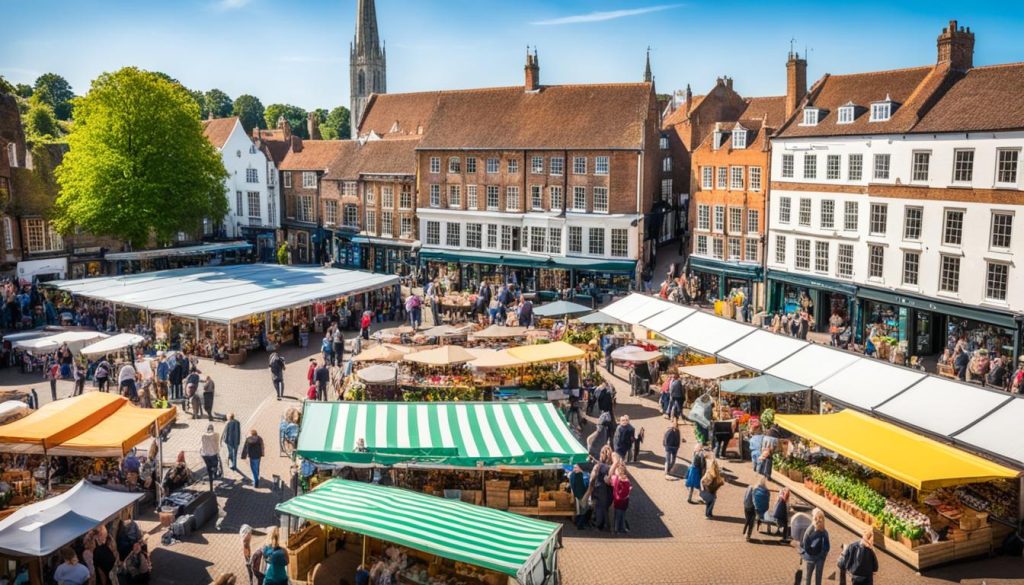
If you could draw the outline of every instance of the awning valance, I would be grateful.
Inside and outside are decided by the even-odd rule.
[[[252,248],[252,244],[244,241],[224,242],[182,247],[145,250],[139,251],[108,253],[104,256],[106,260],[142,260],[147,259],[218,253],[233,251],[248,250]]]
[[[531,578],[535,568],[551,554],[561,525],[455,500],[440,498],[403,489],[338,479],[332,479],[311,492],[294,498],[277,506],[277,511],[467,564],[496,571],[516,578],[525,585],[541,582]]]
[[[920,490],[1017,477],[1019,472],[950,446],[946,445],[862,413],[850,409],[835,414],[821,415],[796,415],[776,414],[776,424],[819,445]]]
[[[504,350],[514,357],[528,363],[549,363],[571,361],[582,359],[586,355],[584,351],[560,340],[552,343],[539,344],[513,347]]]
[[[349,465],[403,465],[431,468],[519,467],[524,468],[553,467],[586,461],[588,452],[572,435],[562,417],[551,403],[479,402],[378,403],[374,402],[311,402],[305,402],[297,451],[299,455],[318,463],[343,463]]]

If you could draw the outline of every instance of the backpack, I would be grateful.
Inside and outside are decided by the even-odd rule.
[[[631,491],[631,482],[627,479],[622,479],[620,478],[614,482],[613,489],[613,499],[617,501],[623,501],[629,498]]]

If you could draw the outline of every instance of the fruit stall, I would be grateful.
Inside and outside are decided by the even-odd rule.
[[[773,479],[853,531],[874,528],[876,546],[918,570],[959,560],[989,555],[1016,526],[1019,494],[1015,488],[1020,472],[856,411],[846,410],[834,414],[812,415],[775,415],[776,424],[797,436],[775,456]]]

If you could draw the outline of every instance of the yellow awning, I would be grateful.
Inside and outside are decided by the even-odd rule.
[[[32,452],[40,453],[87,431],[122,407],[126,400],[114,394],[99,392],[91,392],[80,396],[49,403],[22,419],[0,427],[0,451]]]
[[[561,362],[581,359],[586,356],[585,352],[565,342],[559,341],[550,343],[514,347],[504,350],[510,355],[527,363]]]
[[[775,422],[782,427],[821,446],[913,487],[926,491],[942,487],[1017,477],[1019,472],[859,412],[850,409],[835,414],[821,415],[796,415],[776,414]]]
[[[176,407],[164,409],[144,409],[127,404],[85,432],[50,449],[48,454],[67,456],[122,457],[134,447],[151,436],[155,422],[161,429],[175,420],[176,414]]]

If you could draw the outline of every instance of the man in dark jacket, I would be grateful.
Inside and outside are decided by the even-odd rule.
[[[669,417],[678,421],[682,414],[685,395],[684,387],[678,375],[673,373],[669,388],[669,406],[668,411]]]
[[[168,378],[170,386],[170,400],[183,400],[183,381],[187,374],[186,365],[183,355],[178,354],[174,360],[173,368],[171,366]]]
[[[227,421],[222,433],[222,441],[227,448],[230,465],[231,469],[237,471],[237,463],[238,449],[241,441],[240,436],[240,423],[235,418],[234,412],[227,415]]]
[[[330,381],[330,373],[325,361],[315,369],[313,377],[317,392],[317,399],[321,401],[327,400],[327,387]]]
[[[635,441],[635,428],[630,424],[628,415],[622,415],[619,420],[619,424],[615,431],[613,442],[613,450],[621,456],[624,462]]]
[[[671,473],[676,461],[677,453],[681,443],[681,436],[677,425],[673,423],[667,429],[663,438],[663,445],[665,452],[665,473],[666,479],[674,479]]]
[[[597,400],[599,411],[603,413],[607,412],[612,414],[612,418],[614,418],[613,411],[613,397],[612,392],[607,383],[603,383],[598,389]]]
[[[838,562],[839,569],[846,572],[850,577],[853,585],[873,585],[873,574],[879,570],[877,557],[873,548],[873,529],[869,527],[863,533],[862,539],[851,544],[844,549]]]
[[[282,399],[284,392],[284,381],[283,377],[286,367],[285,360],[275,351],[271,356],[269,362],[269,368],[271,373],[272,381],[278,401]]]

